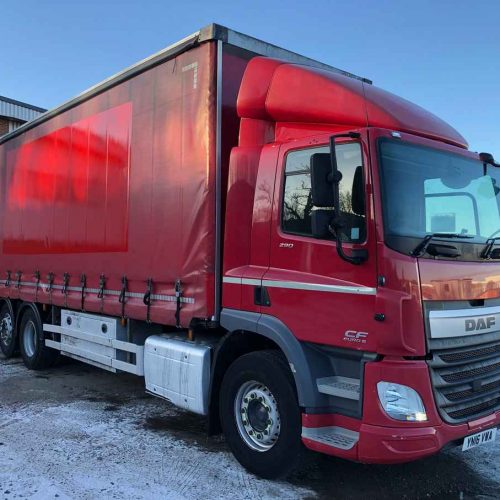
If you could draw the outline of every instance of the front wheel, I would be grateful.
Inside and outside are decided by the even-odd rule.
[[[237,459],[247,470],[261,477],[271,479],[287,476],[296,468],[304,450],[301,440],[301,414],[298,404],[293,377],[285,359],[278,351],[266,350],[247,354],[234,361],[225,374],[221,388],[220,416],[223,430],[230,448]]]

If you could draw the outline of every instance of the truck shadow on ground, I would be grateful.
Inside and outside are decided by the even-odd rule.
[[[222,452],[229,451],[224,439],[221,435],[213,436],[208,436],[206,419],[197,415],[188,413],[183,413],[178,415],[160,416],[155,416],[147,417],[145,421],[137,423],[145,429],[157,432],[167,432],[177,438],[182,440],[188,444],[197,446],[208,452]]]
[[[288,481],[294,485],[308,487],[315,490],[319,498],[381,498],[385,499],[416,498],[461,498],[498,498],[499,484],[486,479],[457,457],[446,453],[442,453],[433,457],[406,464],[390,465],[365,465],[316,454],[312,463],[304,472],[296,474]]]
[[[315,490],[318,498],[382,498],[465,498],[498,498],[499,487],[498,483],[488,480],[475,471],[459,457],[447,452],[412,463],[395,465],[369,465],[359,464],[311,452],[307,454],[306,467],[289,478],[287,482],[293,485]],[[190,445],[194,445],[210,452],[230,452],[222,436],[208,437],[206,433],[206,423],[203,417],[187,413],[176,415],[163,416],[159,415],[151,416],[137,423],[147,430],[155,432],[167,432]]]

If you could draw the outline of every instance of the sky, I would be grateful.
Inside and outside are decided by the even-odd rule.
[[[452,125],[468,140],[471,150],[491,152],[500,161],[500,0],[362,0],[268,1],[186,0],[175,2],[168,0],[0,0],[0,33],[3,51],[0,60],[0,94],[46,108],[52,108],[115,73],[210,23],[215,22],[370,79],[378,86],[416,103],[437,115]]]

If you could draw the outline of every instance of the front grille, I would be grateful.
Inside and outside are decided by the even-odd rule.
[[[473,420],[482,416],[490,414],[500,409],[500,340],[480,345],[434,349],[428,362],[437,405],[441,415],[446,422],[457,423]]]
[[[465,369],[461,371],[449,374],[442,374],[442,378],[447,382],[453,382],[466,380],[472,378],[476,378],[482,375],[497,371],[500,369],[500,362],[492,364],[469,369]]]
[[[500,353],[500,344],[496,344],[487,347],[483,347],[478,349],[467,350],[465,351],[447,354],[441,354],[440,356],[443,361],[447,363],[451,363],[457,361],[468,360],[472,360],[483,357],[487,355],[495,354]]]
[[[500,396],[490,401],[484,402],[471,407],[466,408],[459,410],[453,411],[448,413],[451,418],[456,419],[467,419],[470,417],[474,417],[478,414],[484,413],[486,409],[488,413],[493,411],[497,408],[500,401]]]
[[[500,380],[494,382],[483,385],[480,389],[473,390],[473,389],[466,390],[455,392],[446,392],[445,397],[451,401],[458,401],[461,399],[473,396],[477,396],[485,393],[490,391],[494,389],[500,389]]]

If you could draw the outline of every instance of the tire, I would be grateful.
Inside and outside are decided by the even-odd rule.
[[[17,339],[15,335],[15,319],[12,313],[11,309],[7,303],[4,303],[0,310],[0,349],[4,355],[8,358],[12,357],[17,352]]]
[[[59,352],[53,349],[46,347],[42,324],[39,315],[31,307],[27,307],[22,313],[19,330],[19,345],[24,364],[28,369],[35,370],[42,370],[50,367],[55,363],[59,356]]]
[[[263,478],[272,479],[288,476],[297,468],[305,451],[301,439],[301,413],[297,399],[294,380],[286,360],[277,350],[263,350],[241,356],[230,365],[222,381],[220,401],[220,417],[226,440],[236,459],[249,471]]]

